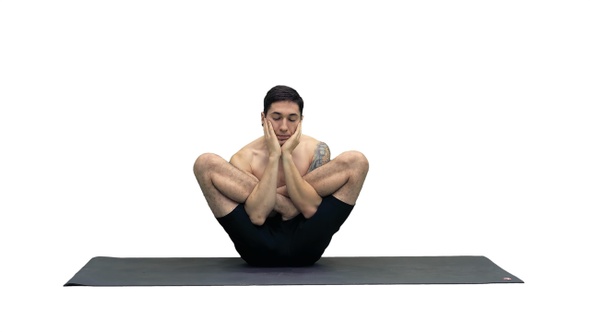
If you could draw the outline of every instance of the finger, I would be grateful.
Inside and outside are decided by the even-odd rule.
[[[273,130],[271,128],[270,123],[269,121],[265,119],[264,124],[265,136],[268,137],[272,137],[272,134]]]
[[[272,129],[272,125],[270,121],[271,120],[267,120],[267,122],[268,130],[271,136],[272,137],[276,138],[276,135],[273,128]]]
[[[299,121],[296,131],[296,137],[299,138],[301,137],[302,128],[300,127],[302,127],[302,123],[300,122]]]

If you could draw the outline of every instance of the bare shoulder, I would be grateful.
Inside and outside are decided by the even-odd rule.
[[[254,158],[259,152],[260,138],[251,142],[243,147],[231,156],[230,163],[240,169],[247,172],[252,173],[252,167],[251,165]]]
[[[331,156],[329,146],[325,142],[321,141],[309,136],[305,136],[303,141],[305,142],[306,150],[310,157],[310,164],[308,172],[313,170],[325,164],[330,161]]]

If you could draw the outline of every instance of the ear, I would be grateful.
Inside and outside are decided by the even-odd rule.
[[[264,126],[265,116],[264,117],[264,112],[261,112],[261,126]]]

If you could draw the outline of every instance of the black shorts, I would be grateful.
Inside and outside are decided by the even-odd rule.
[[[230,237],[238,253],[248,264],[256,266],[302,266],[311,265],[319,260],[335,234],[350,214],[354,206],[345,203],[332,196],[326,196],[322,201],[315,214],[309,219],[304,218],[301,214],[290,220],[284,222],[279,215],[268,218],[263,225],[259,226],[253,224],[246,212],[243,204],[239,204],[232,212],[225,216],[217,219]]]

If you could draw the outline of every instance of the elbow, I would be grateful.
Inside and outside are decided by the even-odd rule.
[[[253,225],[260,226],[264,224],[266,220],[266,216],[260,213],[259,211],[255,210],[251,210],[247,204],[245,207],[246,213]]]
[[[246,211],[251,222],[253,224],[257,226],[261,226],[265,223],[266,219],[266,216],[263,216],[262,214],[254,212],[250,212]]]
[[[307,219],[309,219],[315,215],[322,201],[322,196],[321,198],[318,194],[314,199],[311,199],[304,202],[300,202],[304,204],[302,204],[298,207],[302,215]]]
[[[301,213],[305,219],[309,219],[314,216],[317,211],[318,207],[319,206],[311,206],[301,210]]]
[[[257,226],[261,226],[265,223],[266,219],[267,218],[256,217],[252,217],[251,215],[250,220],[252,223],[253,224]]]

